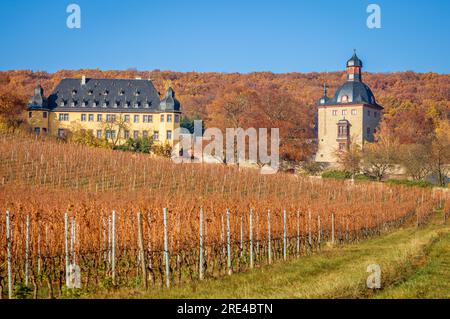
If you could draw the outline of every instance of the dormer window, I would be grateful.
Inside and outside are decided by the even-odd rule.
[[[104,96],[108,95],[109,91],[107,90],[106,89],[103,93]]]
[[[120,90],[119,93],[120,96],[123,96],[125,92],[122,90]]]
[[[63,107],[65,106],[65,101],[63,100],[60,101],[60,106]]]
[[[102,107],[105,108],[108,106],[108,102],[106,101],[105,100],[102,104]]]
[[[320,104],[324,104],[325,103],[325,99],[323,98],[321,99],[320,100]]]
[[[72,93],[73,96],[77,94],[77,91],[75,90],[73,90]]]
[[[76,106],[76,102],[74,101],[71,102],[71,107],[75,107]]]
[[[348,101],[348,96],[347,95],[343,95],[341,98],[341,102],[343,103],[347,103]]]
[[[134,94],[135,96],[139,96],[140,94],[140,93],[137,89]]]
[[[97,103],[95,100],[92,105],[92,107],[95,107],[93,108],[97,107]]]
[[[86,107],[86,101],[82,101],[81,105],[82,107]]]
[[[124,108],[128,108],[129,106],[129,102],[125,102],[124,104]]]
[[[91,95],[89,96],[93,95],[93,91],[91,90],[89,90],[88,93],[88,95]]]
[[[113,105],[116,109],[118,106],[120,106],[120,102],[119,101],[115,101]]]
[[[135,102],[134,104],[134,108],[139,108],[140,104],[140,102]]]

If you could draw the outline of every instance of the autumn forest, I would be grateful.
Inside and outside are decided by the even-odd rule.
[[[139,77],[152,80],[157,89],[161,92],[170,84],[174,88],[178,98],[182,104],[185,123],[197,119],[204,119],[206,126],[223,127],[280,127],[281,151],[285,159],[298,161],[308,159],[314,153],[315,117],[315,104],[322,95],[324,82],[329,86],[328,94],[332,95],[337,87],[344,82],[345,76],[344,72],[316,73],[298,73],[278,74],[263,72],[246,74],[232,73],[199,73],[193,72],[183,73],[157,70],[145,72],[135,70],[119,71],[81,70],[76,71],[62,70],[52,74],[44,72],[20,71],[0,72],[0,115],[9,121],[11,126],[18,122],[35,85],[39,83],[43,86],[46,95],[50,94],[62,78],[86,76],[100,78],[132,78]],[[450,118],[450,74],[402,72],[395,73],[364,73],[363,79],[372,89],[379,103],[384,107],[384,118],[382,124],[382,131],[393,133],[402,144],[426,143],[434,133],[437,127]]]

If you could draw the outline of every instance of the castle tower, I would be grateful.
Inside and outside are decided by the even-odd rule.
[[[349,147],[350,143],[355,143],[361,146],[366,142],[373,142],[376,131],[379,125],[383,108],[377,103],[371,90],[367,85],[362,82],[362,71],[363,63],[358,57],[355,52],[347,62],[346,82],[336,90],[334,97],[330,98],[327,95],[327,88],[325,84],[324,89],[324,94],[319,100],[317,105],[318,109],[318,150],[316,156],[316,161],[320,162],[331,163],[337,162],[336,153],[339,150],[344,150]]]

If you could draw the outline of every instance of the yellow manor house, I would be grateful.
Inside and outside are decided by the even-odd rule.
[[[80,79],[66,78],[61,81],[49,97],[45,99],[43,89],[39,84],[34,91],[34,96],[30,99],[27,110],[28,121],[36,134],[50,134],[55,136],[64,137],[73,130],[88,130],[98,138],[105,138],[116,144],[120,144],[130,138],[153,137],[156,142],[174,144],[173,131],[180,126],[181,111],[179,102],[175,97],[175,93],[170,86],[167,90],[165,96],[161,101],[159,93],[150,80],[136,79],[92,79],[84,76]]]

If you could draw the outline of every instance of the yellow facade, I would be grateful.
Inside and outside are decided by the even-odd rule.
[[[367,105],[362,104],[358,105],[341,105],[318,107],[318,150],[316,156],[316,161],[321,162],[337,162],[336,153],[339,149],[338,133],[338,129],[337,125],[339,120],[346,119],[349,123],[349,137],[351,142],[361,146],[366,142],[373,142],[375,133],[379,125],[381,114],[381,110]]]
[[[374,136],[379,125],[383,109],[380,105],[376,103],[375,97],[369,87],[362,82],[362,75],[361,71],[363,64],[354,51],[353,56],[346,62],[347,72],[347,81],[339,87],[332,98],[327,97],[327,86],[324,84],[324,93],[318,103],[318,148],[315,159],[319,162],[334,163],[338,161],[339,153],[349,149],[350,145],[353,144],[363,147],[365,142],[374,142]]]
[[[90,131],[96,138],[106,138],[111,141],[117,140],[118,144],[125,142],[129,138],[153,137],[155,142],[163,144],[167,143],[174,145],[174,130],[180,127],[181,112],[155,112],[143,113],[131,112],[130,113],[120,112],[54,112],[46,110],[28,110],[28,114],[29,123],[36,134],[48,134],[61,137],[66,136],[72,132],[79,130],[85,130]]]

